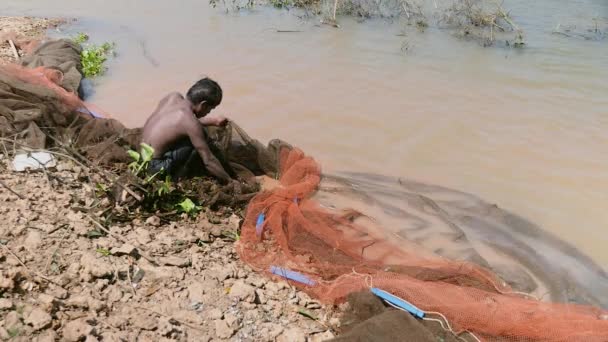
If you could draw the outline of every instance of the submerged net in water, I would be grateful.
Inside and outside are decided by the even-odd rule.
[[[468,261],[454,261],[397,247],[393,241],[375,230],[354,222],[360,213],[352,211],[339,214],[322,207],[312,197],[322,179],[318,163],[298,149],[284,149],[280,161],[281,170],[280,187],[257,195],[250,203],[242,229],[238,249],[240,256],[257,270],[293,279],[295,285],[326,303],[336,303],[344,300],[349,293],[378,288],[404,299],[433,316],[440,314],[446,318],[455,334],[472,333],[480,340],[531,341],[606,341],[608,334],[607,312],[595,307],[572,304],[548,303],[526,298],[512,291],[508,285],[487,269]]]
[[[482,341],[608,341],[608,313],[596,307],[564,303],[554,304],[528,299],[516,293],[492,271],[494,267],[466,244],[467,234],[456,229],[454,221],[439,219],[411,228],[417,231],[425,226],[448,227],[439,234],[454,243],[447,252],[438,248],[428,252],[417,245],[427,247],[420,237],[410,240],[396,238],[375,222],[360,223],[364,215],[358,210],[335,211],[324,207],[312,196],[319,193],[319,185],[322,180],[320,167],[311,157],[279,140],[274,141],[266,147],[248,136],[234,124],[225,130],[211,129],[207,133],[215,152],[225,165],[242,178],[263,174],[280,177],[280,187],[260,193],[249,203],[237,249],[242,259],[260,272],[290,276],[306,292],[326,303],[342,302],[351,293],[377,288],[407,300],[426,312],[429,317],[440,320],[446,328],[458,335],[469,333]],[[88,158],[103,165],[128,161],[125,149],[137,147],[140,130],[126,128],[116,120],[94,118],[77,95],[80,79],[73,71],[78,69],[78,49],[68,41],[43,45],[30,60],[39,62],[5,68],[0,74],[0,135],[7,141],[13,141],[16,148],[22,145],[38,148],[48,147],[50,136],[79,150]],[[434,218],[445,217],[438,200],[375,188],[389,201],[406,199]],[[590,285],[591,290],[575,296],[578,302],[602,303],[602,292],[607,283]],[[360,186],[357,194],[364,202],[373,205],[370,189]],[[606,275],[591,265],[586,269],[602,282]],[[476,225],[475,216],[462,215],[462,220],[472,227]],[[401,222],[412,221],[412,217],[402,212]],[[399,212],[384,203],[384,211]],[[332,186],[321,190],[330,195]],[[520,225],[509,225],[504,226],[524,228]],[[334,201],[331,196],[324,199]],[[455,205],[458,210],[467,211]]]

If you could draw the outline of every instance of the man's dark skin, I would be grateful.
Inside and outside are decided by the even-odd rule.
[[[212,175],[225,182],[230,182],[231,178],[219,161],[210,150],[206,141],[203,126],[223,126],[228,120],[222,116],[205,116],[215,108],[210,106],[204,101],[195,105],[175,91],[162,99],[155,110],[145,123],[143,130],[143,141],[154,148],[154,157],[158,158],[171,148],[175,142],[187,137],[200,156],[206,168]]]

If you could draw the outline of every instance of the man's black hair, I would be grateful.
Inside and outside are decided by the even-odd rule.
[[[197,82],[188,90],[187,95],[188,100],[195,105],[205,101],[208,106],[214,107],[218,106],[221,102],[223,94],[222,90],[218,83],[213,80],[209,78],[203,78]]]

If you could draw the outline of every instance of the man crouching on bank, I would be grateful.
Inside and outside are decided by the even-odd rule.
[[[187,167],[192,157],[200,156],[203,165],[211,175],[226,183],[233,181],[219,161],[210,150],[205,137],[204,126],[221,126],[227,124],[227,119],[222,116],[206,116],[222,102],[222,89],[216,82],[208,78],[204,78],[195,83],[188,91],[185,99],[180,93],[174,92],[162,99],[155,110],[144,125],[142,141],[154,147],[154,158],[149,165],[148,172],[152,174],[164,169],[166,173],[174,177],[178,178],[188,173]]]

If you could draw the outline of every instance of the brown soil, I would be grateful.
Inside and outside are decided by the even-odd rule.
[[[8,41],[12,40],[15,45],[20,56],[22,56],[32,49],[32,44],[44,38],[47,30],[58,26],[66,21],[62,19],[37,18],[29,17],[6,17],[0,16],[0,64],[4,64],[10,62],[15,62],[14,53]]]
[[[90,175],[88,170],[68,160],[59,160],[56,169],[18,173],[10,171],[7,165],[11,160],[5,154],[0,163],[0,179],[8,187],[0,186],[0,331],[0,339],[50,341],[60,338],[67,341],[170,340],[189,341],[227,340],[256,341],[287,341],[322,340],[333,336],[326,326],[336,322],[330,311],[284,282],[275,283],[264,278],[239,261],[229,232],[237,231],[241,218],[234,214],[229,215],[205,209],[195,219],[183,216],[175,221],[167,221],[156,216],[110,226],[110,234],[100,234],[95,221],[100,216],[87,214],[97,204],[95,190],[86,180]],[[302,309],[319,318],[318,322],[297,313]],[[159,263],[154,265],[142,255]],[[21,199],[7,188],[19,194]]]

